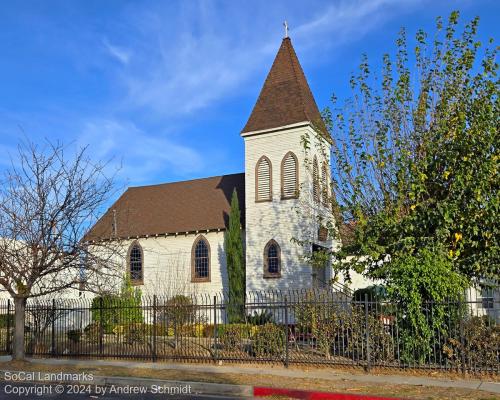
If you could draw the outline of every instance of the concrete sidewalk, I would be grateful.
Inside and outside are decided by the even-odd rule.
[[[37,358],[26,360],[35,364],[58,365],[71,365],[83,367],[100,366],[112,366],[124,368],[141,369],[186,371],[216,374],[222,374],[226,373],[248,375],[269,375],[282,377],[319,379],[335,381],[355,381],[363,383],[405,385],[463,389],[482,390],[500,394],[500,382],[494,382],[472,379],[449,379],[400,375],[352,374],[345,372],[323,369],[300,370],[292,368],[288,369],[277,366],[266,365],[264,370],[263,365],[250,366],[216,365],[169,363],[161,363],[126,361],[94,360],[54,359],[41,359]],[[8,361],[11,357],[0,357],[0,361]]]

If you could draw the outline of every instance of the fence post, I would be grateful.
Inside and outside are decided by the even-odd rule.
[[[11,304],[10,299],[8,299],[7,304],[7,331],[6,346],[6,350],[7,354],[10,354],[10,314]]]
[[[218,357],[218,348],[217,339],[218,335],[217,320],[217,297],[215,294],[214,299],[213,305],[214,317],[214,361],[216,364]]]
[[[99,299],[99,343],[99,355],[100,353],[102,356],[103,351],[103,346],[104,326],[104,322],[103,309],[104,305],[103,303],[103,299],[102,295]]]
[[[152,349],[152,361],[155,362],[157,361],[157,297],[155,294],[153,297],[153,325],[152,332],[153,336]]]
[[[284,304],[285,334],[285,357],[284,364],[287,369],[289,365],[289,348],[288,327],[289,323],[288,318],[288,300],[286,295],[285,294],[284,300]]]
[[[369,321],[369,317],[368,304],[369,306],[368,297],[368,293],[365,293],[365,299],[364,303],[365,307],[365,319],[366,341],[366,371],[369,372],[371,367],[371,355],[370,342]]]
[[[465,347],[465,343],[464,324],[463,317],[464,316],[460,315],[460,336],[461,350],[462,348],[461,355],[462,373],[465,377],[467,368],[466,367]],[[458,303],[459,310],[461,309],[461,305],[462,304]]]
[[[55,357],[56,355],[56,347],[55,328],[55,320],[56,310],[55,299],[52,299],[51,321],[51,338],[52,356]]]

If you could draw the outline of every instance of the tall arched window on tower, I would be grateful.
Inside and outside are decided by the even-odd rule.
[[[256,202],[268,201],[272,201],[272,166],[270,160],[266,156],[262,156],[257,163],[256,168],[256,182]]]
[[[298,162],[297,158],[293,152],[288,152],[284,157],[281,164],[281,181],[282,199],[297,198],[299,190],[298,185]]]
[[[323,162],[322,167],[322,201],[324,205],[328,205],[329,195],[329,187],[328,170],[328,166],[327,162]]]
[[[319,185],[320,187],[319,178],[319,170],[317,158],[318,157],[314,156],[313,161],[313,190],[313,198],[315,202],[319,202],[320,200],[320,190]]]
[[[201,234],[195,241],[192,248],[192,282],[210,282],[210,247],[208,242],[206,238]]]
[[[281,252],[280,248],[278,244],[275,240],[270,240],[266,245],[264,251],[264,278],[277,278],[281,277]]]
[[[128,273],[132,284],[138,285],[139,284],[143,284],[143,251],[141,247],[138,242],[133,242],[130,247],[128,253]]]

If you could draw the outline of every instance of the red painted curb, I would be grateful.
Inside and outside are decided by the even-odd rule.
[[[397,400],[396,398],[392,398],[364,395],[359,395],[338,393],[320,392],[299,390],[264,387],[254,387],[254,396],[258,397],[262,397],[274,395],[280,395],[305,400]]]

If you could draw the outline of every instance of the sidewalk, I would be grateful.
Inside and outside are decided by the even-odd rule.
[[[70,365],[83,367],[98,366],[111,366],[135,369],[168,370],[199,372],[214,374],[222,374],[226,373],[248,375],[271,375],[279,377],[310,379],[319,379],[333,381],[342,381],[346,380],[374,384],[383,384],[406,385],[434,387],[480,390],[500,394],[500,382],[492,382],[480,380],[466,379],[457,380],[403,375],[388,375],[354,374],[332,370],[322,369],[300,370],[292,368],[288,369],[277,366],[265,365],[264,369],[262,365],[250,366],[216,365],[197,364],[159,363],[127,361],[93,360],[55,359],[28,359],[28,361],[35,364],[56,365]]]

